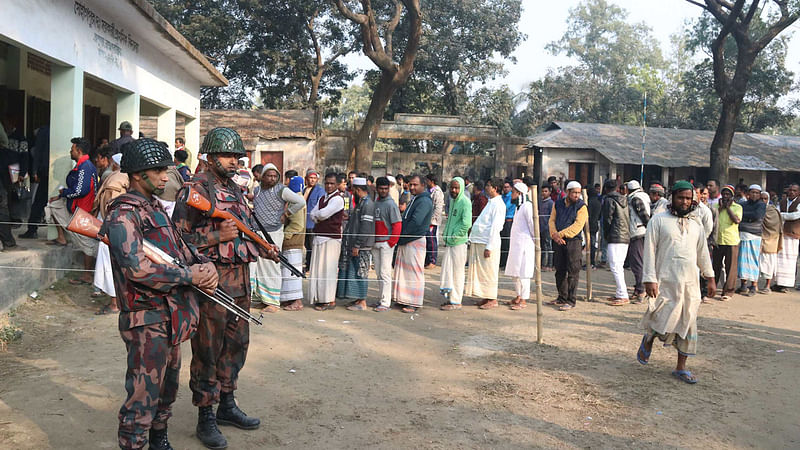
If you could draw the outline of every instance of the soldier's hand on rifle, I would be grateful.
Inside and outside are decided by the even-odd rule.
[[[221,222],[219,230],[218,229],[220,242],[225,242],[233,240],[238,237],[239,231],[235,224],[233,220],[227,219]]]
[[[215,267],[211,262],[200,264],[195,264],[190,267],[192,275],[192,284],[204,291],[210,294],[213,294],[217,287],[218,281],[218,274]]]
[[[270,249],[268,251],[268,258],[272,260],[277,263],[280,263],[280,251],[277,246],[272,245]]]

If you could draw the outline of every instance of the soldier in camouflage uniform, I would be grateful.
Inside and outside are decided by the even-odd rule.
[[[231,220],[212,219],[184,202],[189,186],[209,200],[215,209],[227,211],[251,228],[255,228],[251,210],[247,205],[241,189],[231,178],[237,173],[238,158],[246,154],[241,138],[235,131],[227,128],[215,128],[206,135],[200,153],[207,153],[208,171],[198,174],[179,192],[173,218],[185,239],[196,246],[198,250],[214,262],[218,272],[220,288],[236,299],[237,304],[247,311],[250,307],[249,265],[260,255],[277,261],[278,255],[274,250],[267,250],[244,238]],[[249,341],[249,323],[238,318],[221,307],[208,303],[201,305],[198,331],[191,341],[193,354],[190,371],[190,387],[193,393],[193,404],[199,407],[197,437],[209,448],[225,448],[228,443],[216,425],[232,425],[242,429],[257,429],[261,423],[259,419],[248,416],[237,407],[234,397],[239,373],[245,362]],[[219,406],[215,415],[212,405],[218,402]]]
[[[115,199],[108,208],[108,215],[98,235],[108,236],[114,283],[120,306],[119,325],[120,333],[128,351],[126,381],[127,397],[119,412],[118,440],[121,449],[140,449],[148,443],[147,432],[151,449],[171,449],[167,436],[167,420],[171,415],[171,406],[177,394],[180,365],[180,343],[188,339],[195,331],[199,315],[198,303],[191,288],[193,284],[208,292],[215,291],[218,278],[214,266],[183,242],[180,235],[154,195],[162,191],[167,180],[166,169],[172,160],[166,147],[151,139],[142,139],[127,147],[121,162],[121,171],[129,175],[130,189]],[[183,263],[182,267],[155,263],[145,256],[143,245],[144,239]]]

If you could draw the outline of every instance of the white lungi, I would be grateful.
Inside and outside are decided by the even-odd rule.
[[[767,280],[771,280],[774,276],[776,272],[777,266],[777,253],[764,253],[762,252],[759,256],[759,268],[761,275]]]
[[[302,279],[292,274],[290,270],[281,264],[282,282],[280,294],[280,301],[285,302],[297,300],[303,298]],[[287,261],[296,268],[302,271],[303,260],[305,253],[303,249],[290,249],[282,252]]]
[[[798,244],[800,240],[790,237],[784,236],[783,241],[782,250],[777,253],[777,263],[775,281],[776,284],[783,287],[793,287],[795,283],[797,259],[798,257]]]
[[[464,293],[465,283],[465,269],[468,253],[467,243],[463,243],[455,246],[448,246],[444,248],[444,253],[442,261],[442,268],[440,285],[440,289],[443,293],[449,291],[449,303],[454,304],[461,304]]]
[[[279,306],[280,302],[282,279],[281,268],[281,264],[272,260],[261,257],[257,257],[257,261],[250,263],[251,299],[254,302],[261,302],[268,305]],[[279,250],[283,242],[283,228],[268,233]],[[259,231],[258,234],[263,238],[264,234]]]
[[[468,272],[465,295],[484,299],[497,300],[499,271],[500,253],[499,249],[491,252],[489,258],[484,258],[484,252],[486,244],[471,243],[470,247]]]
[[[341,248],[341,239],[334,239],[322,236],[315,236],[313,242],[309,286],[309,297],[311,304],[320,303],[327,303],[334,302],[335,298],[338,278],[338,264]]]

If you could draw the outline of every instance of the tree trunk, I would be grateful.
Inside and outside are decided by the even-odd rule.
[[[394,75],[383,72],[372,98],[369,108],[362,125],[355,138],[354,147],[353,157],[349,163],[349,166],[358,172],[362,172],[371,173],[372,167],[372,155],[379,128],[383,118],[383,114],[388,104],[395,92],[401,84],[395,82]]]
[[[722,186],[728,183],[729,160],[732,141],[735,131],[742,102],[741,98],[737,99],[727,99],[722,101],[722,110],[719,122],[710,149],[710,178],[718,180]]]

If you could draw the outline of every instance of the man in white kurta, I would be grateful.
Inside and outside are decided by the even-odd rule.
[[[775,286],[771,287],[773,292],[784,293],[795,284],[796,268],[798,256],[798,248],[800,244],[800,185],[793,183],[788,187],[787,197],[779,203],[779,211],[784,222],[783,229],[783,238],[782,247],[777,256],[777,264],[775,280]]]
[[[680,181],[674,185],[670,213],[655,216],[648,224],[644,245],[644,268],[643,279],[648,300],[648,308],[640,323],[645,332],[637,356],[640,363],[647,364],[655,338],[659,338],[665,346],[672,345],[678,350],[678,360],[676,370],[672,372],[673,376],[692,385],[698,381],[685,366],[687,357],[695,355],[697,342],[696,320],[701,300],[698,270],[708,282],[709,297],[715,294],[714,274],[707,248],[707,241],[703,227],[693,218],[692,197],[692,186],[688,182]]]
[[[500,194],[503,184],[503,180],[499,178],[493,178],[485,182],[485,194],[490,199],[474,223],[469,237],[470,245],[469,263],[465,295],[482,298],[478,305],[480,309],[490,309],[498,306],[497,298],[501,241],[500,234],[505,221],[506,206]]]
[[[514,216],[510,234],[510,244],[505,274],[514,278],[516,297],[511,302],[511,310],[520,310],[526,307],[526,303],[530,296],[530,287],[535,267],[535,234],[532,203],[528,201],[523,201],[521,206],[517,208]],[[529,189],[522,181],[514,184],[512,192],[512,198],[515,203],[520,197],[524,199]]]

